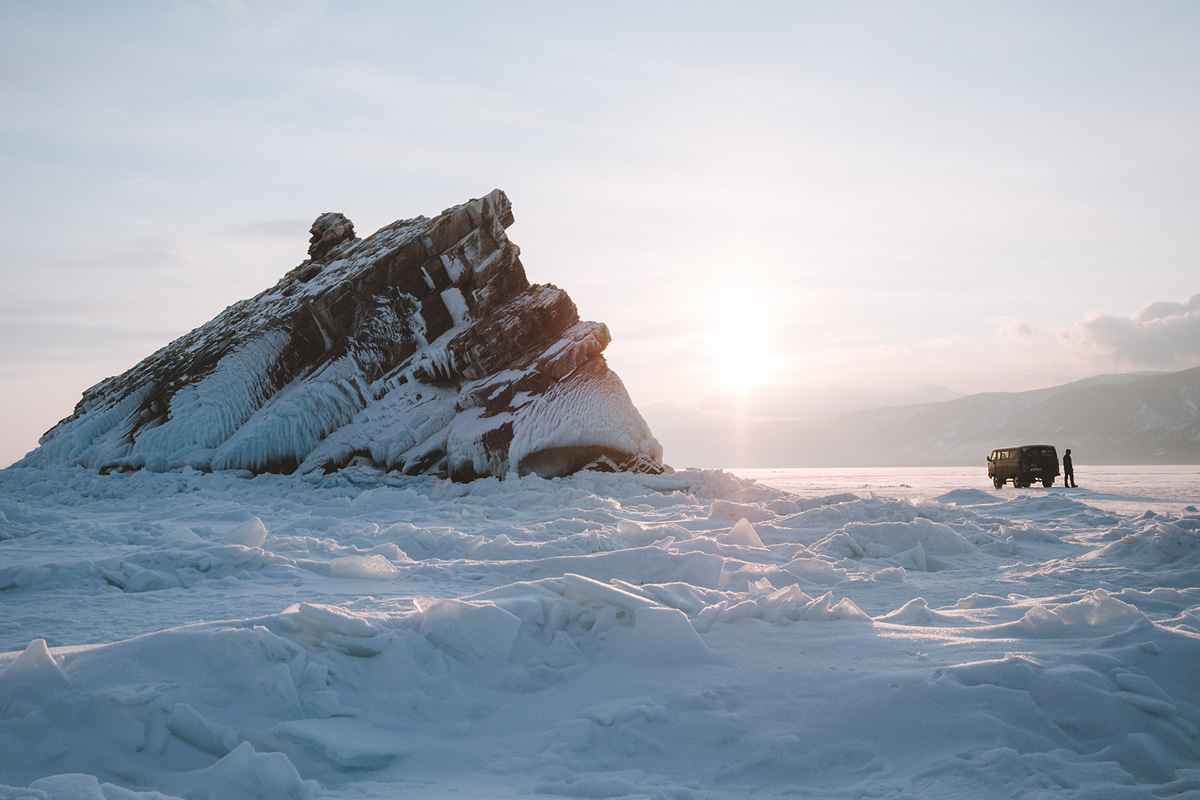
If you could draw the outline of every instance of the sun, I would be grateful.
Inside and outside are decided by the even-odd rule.
[[[711,330],[708,367],[716,384],[732,394],[742,396],[770,380],[776,361],[771,349],[766,331],[765,320],[753,314],[747,305],[738,305],[728,311],[727,315]]]

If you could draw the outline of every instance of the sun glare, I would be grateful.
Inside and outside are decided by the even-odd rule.
[[[751,309],[744,305],[734,308],[713,332],[710,353],[710,366],[717,384],[735,395],[742,396],[770,379],[774,361],[762,321],[754,316]]]

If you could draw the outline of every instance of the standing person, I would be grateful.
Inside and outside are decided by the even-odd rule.
[[[1077,488],[1074,477],[1073,468],[1073,462],[1071,456],[1071,450],[1067,448],[1062,458],[1063,466],[1064,486],[1068,488]]]

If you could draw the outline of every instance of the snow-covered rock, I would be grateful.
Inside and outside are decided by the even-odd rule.
[[[411,474],[434,473],[461,480],[518,473],[554,477],[586,468],[662,472],[662,449],[602,354],[611,337],[605,324],[581,320],[566,292],[550,284],[531,285],[505,228],[514,222],[509,199],[497,190],[431,218],[420,217],[393,223],[365,239],[356,238],[351,220],[335,212],[323,213],[312,225],[309,258],[260,295],[238,303],[125,372],[88,389],[72,415],[47,432],[19,466],[79,465],[104,472],[118,470],[238,469],[253,472],[332,471],[353,462]]]

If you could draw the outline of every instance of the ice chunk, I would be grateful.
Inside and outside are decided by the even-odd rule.
[[[845,578],[847,574],[845,570],[841,569],[822,559],[807,557],[799,557],[783,565],[783,569],[805,581],[820,584],[833,584]]]
[[[710,630],[714,622],[734,623],[749,619],[760,619],[771,624],[786,624],[802,621],[833,620],[847,619],[861,621],[872,620],[847,597],[834,603],[831,591],[814,599],[794,584],[775,590],[765,578],[749,586],[751,597],[740,594],[731,594],[721,601],[702,610],[696,617],[696,627],[700,630]]]
[[[963,621],[958,618],[936,612],[929,608],[928,603],[925,598],[918,597],[910,601],[897,610],[878,618],[877,621],[900,625],[921,626],[931,626],[940,624],[951,625],[961,625]]]
[[[1011,599],[992,595],[988,595],[976,593],[972,593],[956,602],[953,607],[957,609],[982,609],[999,607],[1009,605],[1012,603]]]
[[[834,603],[832,592],[828,592],[824,595],[815,599],[804,608],[798,618],[806,621],[819,620],[850,620],[872,622],[871,618],[866,614],[849,598],[844,598]]]
[[[871,581],[878,583],[904,583],[907,577],[907,572],[903,566],[895,566],[893,567],[886,567],[875,572],[871,576]]]
[[[623,539],[633,545],[638,546],[642,546],[651,544],[661,538],[656,532],[648,531],[636,522],[629,520],[620,520],[617,526],[616,533]]]
[[[367,638],[376,636],[380,631],[376,624],[368,618],[344,609],[326,605],[302,603],[295,607],[302,627],[318,636],[328,633],[349,637]]]
[[[188,797],[209,800],[224,800],[231,797],[271,798],[275,800],[314,800],[316,796],[316,784],[302,779],[288,756],[282,753],[258,753],[249,742],[242,742],[234,750],[210,767],[182,776],[191,778]]]
[[[1003,498],[998,496],[994,493],[978,489],[955,489],[936,498],[939,503],[950,505],[969,506],[991,504],[1003,502]]]
[[[562,576],[563,596],[583,604],[597,603],[614,605],[626,610],[633,611],[639,608],[652,607],[656,605],[654,601],[625,589],[577,574],[567,573]]]
[[[97,778],[93,775],[78,773],[69,773],[45,777],[31,783],[28,793],[20,792],[9,794],[4,787],[0,786],[0,798],[7,800],[106,800],[106,796]]]
[[[267,535],[267,529],[259,517],[255,516],[234,528],[226,534],[225,540],[229,543],[242,545],[250,547],[261,547],[265,542]]]
[[[1178,713],[1178,708],[1167,694],[1151,678],[1124,670],[1118,670],[1113,677],[1120,690],[1116,695],[1127,702],[1150,713],[1165,717],[1175,717]]]
[[[743,516],[727,533],[719,534],[716,539],[723,543],[762,548],[764,544],[749,521]]]
[[[1053,613],[1067,625],[1105,626],[1129,624],[1146,619],[1145,615],[1136,607],[1113,596],[1105,589],[1097,589],[1077,602],[1067,604],[1054,609]]]
[[[407,749],[402,737],[359,719],[343,717],[325,719],[308,719],[283,722],[275,726],[273,732],[281,738],[303,746],[341,767],[352,769],[382,769],[397,757],[405,754]]]
[[[1182,561],[1186,564],[1194,564],[1200,554],[1200,529],[1190,529],[1166,520],[1157,519],[1150,530],[1143,533],[1132,533],[1109,545],[1103,551],[1104,555],[1128,558],[1132,556],[1147,565],[1169,564],[1175,562]]]
[[[231,752],[238,744],[239,738],[236,732],[229,728],[213,724],[191,706],[185,703],[176,703],[167,719],[167,727],[171,732],[182,740],[206,752],[219,756],[223,756]]]
[[[69,679],[49,652],[45,640],[40,638],[32,640],[25,650],[0,673],[0,687],[14,687],[18,685],[33,685],[49,688],[64,687],[69,684]]]
[[[638,593],[638,587],[613,585],[575,574],[565,574],[562,579],[564,597],[592,607],[600,606],[596,619],[608,619],[608,623],[597,622],[594,629],[609,627],[619,619],[623,619],[622,627],[629,629],[625,635],[624,646],[627,657],[642,663],[675,663],[697,659],[709,653],[686,614],[676,608],[669,608]]]
[[[772,623],[802,617],[806,608],[812,604],[813,599],[797,586],[793,585],[772,591],[754,601],[754,605],[763,619]],[[736,606],[728,610],[727,615],[735,612]],[[769,582],[763,589],[770,589]]]
[[[386,581],[396,579],[400,573],[384,556],[377,554],[362,556],[346,556],[333,559],[329,564],[329,572],[332,577],[363,580],[381,580]]]
[[[660,606],[639,607],[634,613],[634,623],[627,636],[625,647],[629,658],[642,663],[663,664],[690,663],[709,656],[708,649],[685,614],[677,609]]]
[[[1032,687],[1044,670],[1043,665],[1029,656],[1010,652],[998,659],[986,659],[953,666],[948,671],[957,681],[967,686],[991,685],[1026,690]]]
[[[491,602],[470,602],[448,599],[442,600],[422,598],[415,601],[423,616],[418,632],[433,643],[461,660],[472,662],[508,659],[521,627],[521,620],[515,615]]]
[[[763,522],[777,518],[777,514],[761,505],[746,503],[741,503],[719,498],[710,503],[710,518],[716,519],[739,520],[743,519],[752,522]]]
[[[1134,606],[1116,598],[1104,589],[1097,589],[1077,601],[1056,607],[1036,606],[1029,610],[1024,617],[1012,625],[1026,633],[1040,636],[1057,635],[1067,628],[1125,626],[1148,620],[1145,614]]]
[[[967,554],[976,550],[975,545],[948,525],[924,518],[917,518],[910,521],[896,522],[851,522],[817,542],[810,548],[814,553],[841,558],[872,558],[897,560],[903,566],[922,571],[944,567],[943,560],[934,561],[933,557]]]

